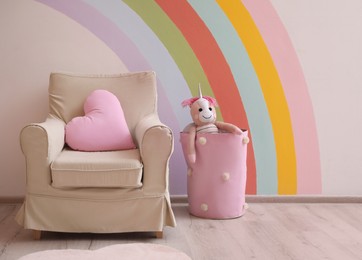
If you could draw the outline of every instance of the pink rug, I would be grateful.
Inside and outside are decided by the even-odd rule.
[[[192,259],[184,253],[173,248],[167,246],[156,244],[136,243],[131,244],[120,244],[108,246],[97,250],[79,250],[75,249],[55,250],[47,250],[29,254],[18,259],[21,260],[56,260],[60,259],[65,260],[100,260],[98,259],[107,260],[125,259],[130,260],[144,260],[148,259],[167,260],[188,260]]]

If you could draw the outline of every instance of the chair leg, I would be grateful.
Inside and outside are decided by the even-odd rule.
[[[41,238],[41,230],[33,230],[33,236],[34,240],[40,240]]]
[[[162,239],[163,237],[163,231],[157,231],[156,230],[155,235],[157,239]]]

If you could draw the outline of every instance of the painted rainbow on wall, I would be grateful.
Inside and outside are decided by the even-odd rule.
[[[180,107],[181,101],[197,94],[197,86],[200,81],[204,94],[215,96],[220,106],[218,118],[250,130],[251,138],[248,153],[248,170],[247,193],[271,195],[278,194],[320,194],[322,190],[319,148],[312,106],[307,87],[299,62],[288,35],[276,12],[269,1],[238,0],[220,0],[216,1],[204,0],[175,1],[161,0],[150,1],[134,0],[109,0],[105,2],[94,0],[77,0],[70,2],[55,0],[38,0],[36,1],[54,9],[80,24],[104,42],[119,58],[127,67],[129,71],[154,70],[158,74],[159,110],[161,119],[177,133],[190,122],[189,113]],[[171,161],[171,193],[176,194],[186,194],[186,168],[180,145],[176,139],[174,156]]]

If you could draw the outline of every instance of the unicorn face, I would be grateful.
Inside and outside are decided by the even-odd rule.
[[[204,125],[210,123],[214,123],[216,119],[216,114],[215,107],[210,104],[209,101],[203,98],[200,98],[192,104],[191,109],[191,115],[196,125]]]
[[[197,126],[202,126],[207,124],[214,123],[216,120],[216,113],[215,108],[217,105],[217,103],[215,99],[209,96],[202,96],[200,83],[199,86],[199,97],[195,97],[184,100],[181,104],[184,107],[189,106],[192,119]]]

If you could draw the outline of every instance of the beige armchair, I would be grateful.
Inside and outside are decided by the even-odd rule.
[[[165,226],[175,226],[176,224],[170,201],[168,188],[169,160],[173,150],[173,134],[170,128],[160,122],[157,113],[157,100],[156,77],[154,72],[139,72],[114,75],[80,75],[60,73],[50,74],[49,93],[49,115],[45,122],[33,124],[24,127],[20,135],[21,147],[26,159],[26,195],[25,200],[16,217],[17,221],[27,229],[34,229],[34,237],[39,239],[43,231],[106,233],[131,232],[155,232],[157,237],[161,237]],[[86,98],[93,90],[101,88],[110,91],[118,97],[122,106],[126,120],[137,149],[122,151],[92,152],[71,151],[64,142],[64,127],[74,117],[84,115],[83,105]]]

